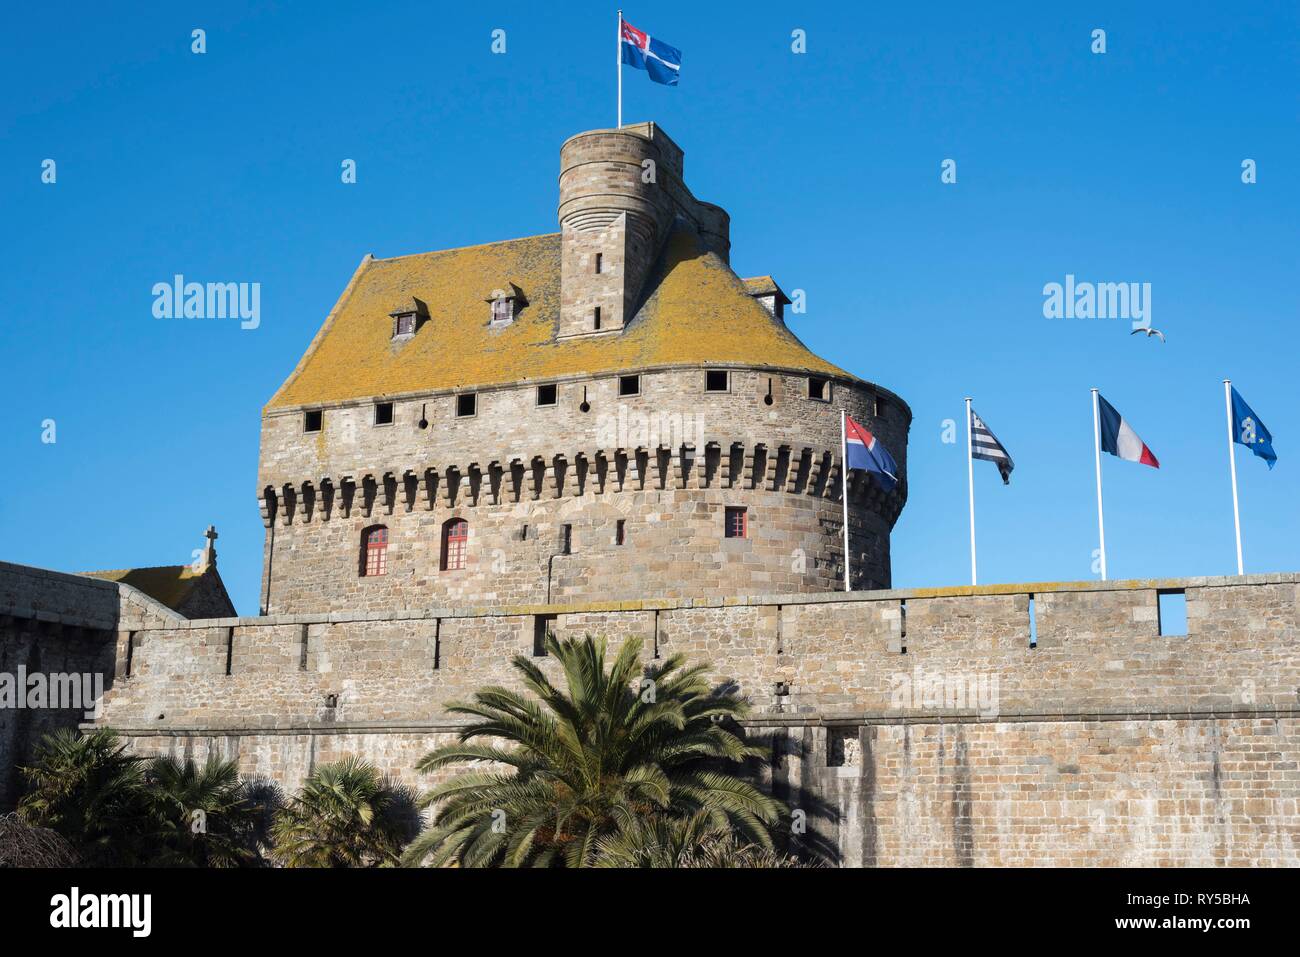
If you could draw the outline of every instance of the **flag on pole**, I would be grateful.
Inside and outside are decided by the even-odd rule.
[[[1271,471],[1275,463],[1277,457],[1272,447],[1272,438],[1271,434],[1235,388],[1231,386],[1231,402],[1233,422],[1233,441],[1249,448],[1255,455],[1264,459]]]
[[[1009,478],[1014,466],[1014,462],[1005,448],[972,408],[971,413],[971,458],[990,461],[996,465],[1005,485],[1009,485]]]
[[[622,62],[635,68],[646,71],[652,81],[666,85],[677,85],[682,61],[681,51],[654,38],[625,21],[621,21],[621,40]]]
[[[874,475],[881,488],[886,492],[892,491],[897,483],[897,466],[892,457],[879,441],[866,429],[850,417],[845,416],[845,451],[848,468],[864,470]]]
[[[1159,463],[1155,456],[1116,409],[1098,394],[1098,401],[1101,450],[1125,460],[1137,462],[1159,469]]]

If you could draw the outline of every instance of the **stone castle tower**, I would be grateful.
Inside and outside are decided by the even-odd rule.
[[[896,396],[813,355],[784,324],[785,294],[769,276],[743,280],[730,270],[729,219],[724,209],[696,200],[684,182],[683,152],[657,125],[648,123],[575,135],[561,147],[559,233],[383,260],[366,255],[300,363],[264,409],[258,486],[266,532],[261,605],[265,614],[563,602],[580,600],[727,596],[831,591],[843,586],[841,408],[877,434],[900,465],[900,484],[888,495],[862,473],[849,473],[849,517],[854,589],[890,585],[889,535],[905,501],[909,408]]]

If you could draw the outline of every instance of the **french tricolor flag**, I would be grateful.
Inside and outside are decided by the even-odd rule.
[[[890,493],[897,484],[897,466],[891,455],[871,432],[846,415],[845,420],[845,452],[848,468],[859,469],[872,473],[883,490]]]
[[[1098,407],[1101,447],[1103,451],[1123,459],[1159,468],[1159,462],[1151,451],[1117,410],[1098,394]]]

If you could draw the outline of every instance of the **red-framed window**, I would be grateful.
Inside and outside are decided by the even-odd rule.
[[[468,521],[454,518],[444,523],[442,534],[441,569],[444,571],[464,569],[466,562],[468,535]]]
[[[725,507],[725,537],[732,538],[748,538],[747,508],[743,507]]]
[[[371,577],[385,575],[387,566],[386,553],[388,545],[388,529],[384,525],[369,527],[362,532],[362,550],[361,573],[362,577]]]

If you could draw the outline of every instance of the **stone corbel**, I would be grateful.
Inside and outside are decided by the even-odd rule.
[[[568,464],[564,455],[558,454],[553,457],[549,470],[549,482],[554,498],[562,498],[564,484],[568,470]]]
[[[322,522],[328,522],[332,516],[337,491],[333,480],[329,477],[323,477],[320,481],[320,514]]]
[[[466,484],[468,496],[468,503],[472,508],[479,504],[483,481],[483,472],[478,462],[471,462],[466,471]]]
[[[398,495],[398,480],[393,472],[385,472],[382,477],[381,483],[384,509],[386,515],[393,515],[396,507]]]
[[[264,490],[259,499],[259,506],[261,513],[263,522],[265,527],[269,528],[273,525],[277,511],[277,500],[274,489],[268,485]]]
[[[296,494],[293,485],[287,483],[283,486],[282,493],[282,524],[287,527],[291,526],[295,510],[296,500]]]
[[[419,494],[419,476],[412,470],[408,469],[402,475],[402,494],[405,513],[409,514],[413,511]]]
[[[573,468],[573,480],[571,484],[571,494],[576,497],[582,495],[586,487],[590,470],[590,463],[585,453],[579,452],[575,454]]]
[[[429,466],[421,474],[420,479],[426,511],[433,511],[436,505],[439,488],[439,476],[436,467]]]
[[[304,524],[310,524],[314,515],[316,508],[317,496],[315,488],[312,482],[309,480],[303,483],[301,490],[301,503],[302,519]]]

